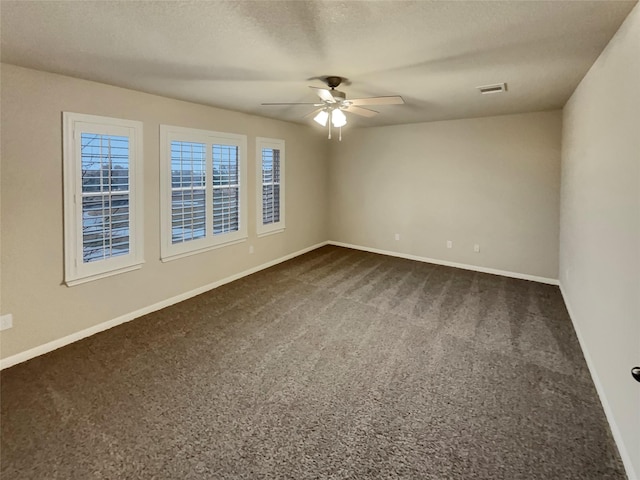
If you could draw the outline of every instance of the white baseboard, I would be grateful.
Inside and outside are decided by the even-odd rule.
[[[218,287],[288,260],[326,245],[327,241],[317,244],[241,272],[217,281],[167,299],[88,328],[47,343],[0,360],[0,370],[7,368],[44,354],[82,339],[130,321],[145,315],[201,294]]]
[[[629,480],[639,480],[635,472],[632,461],[614,417],[603,386],[600,380],[585,341],[575,317],[573,310],[561,283],[560,290],[572,323],[592,379],[596,389],[611,431]]]
[[[459,263],[402,253],[361,246],[341,242],[329,241],[328,244],[338,246],[391,256],[451,267],[504,276],[507,277],[527,280],[554,285],[559,285],[559,281],[555,279],[520,273],[507,271]]]
[[[44,354],[69,344],[100,332],[130,321],[152,312],[156,311],[236,280],[321,247],[328,244],[419,261],[493,274],[550,284],[558,285],[558,281],[553,279],[463,264],[389,251],[332,241],[326,241],[312,246],[214,282],[137,310],[47,343],[19,353],[0,360],[0,370],[7,368]]]

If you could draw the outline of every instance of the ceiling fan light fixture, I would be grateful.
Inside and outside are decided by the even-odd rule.
[[[329,117],[329,113],[325,110],[321,110],[314,118],[314,122],[315,121],[319,124],[324,127],[328,124],[327,123]]]
[[[338,128],[343,126],[347,124],[347,120],[345,115],[340,109],[336,109],[332,111],[331,120],[334,127]]]

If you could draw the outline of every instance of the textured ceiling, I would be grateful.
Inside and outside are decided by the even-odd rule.
[[[4,1],[0,3],[1,27],[1,58],[3,62],[288,121],[310,122],[301,118],[313,108],[305,106],[266,107],[261,102],[314,102],[316,98],[308,85],[323,86],[318,77],[335,74],[350,79],[341,88],[349,98],[399,94],[407,105],[373,107],[382,113],[371,119],[349,117],[353,126],[386,125],[483,116],[561,108],[634,5],[635,1],[350,1],[45,1]],[[479,95],[476,86],[507,81],[509,92],[497,95]]]

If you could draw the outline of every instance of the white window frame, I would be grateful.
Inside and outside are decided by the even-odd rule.
[[[141,268],[144,262],[143,253],[143,129],[143,122],[68,112],[63,112],[63,174],[64,208],[64,249],[65,267],[64,280],[66,285],[72,286]],[[108,258],[85,263],[83,259],[82,208],[82,176],[81,137],[84,132],[107,135],[128,136],[129,143],[129,253]]]
[[[283,232],[285,229],[285,141],[281,139],[258,137],[256,139],[256,208],[257,236],[260,237]],[[263,148],[276,149],[280,151],[280,183],[280,196],[279,200],[280,210],[280,220],[274,223],[266,224],[263,223],[263,175],[262,152]]]
[[[218,248],[246,241],[247,237],[247,210],[246,185],[247,179],[246,168],[247,135],[211,131],[166,125],[160,125],[160,195],[161,261],[166,262]],[[205,144],[206,171],[206,218],[205,237],[174,244],[172,242],[172,230],[171,213],[172,204],[171,143],[174,141],[192,142]],[[238,147],[239,205],[238,230],[213,236],[213,181],[212,148],[213,144],[233,145]]]

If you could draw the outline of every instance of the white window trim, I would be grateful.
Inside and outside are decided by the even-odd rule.
[[[134,270],[139,269],[144,262],[143,253],[143,141],[143,126],[142,122],[69,112],[63,112],[63,162],[65,275],[64,280],[66,285],[72,286]],[[120,135],[129,137],[129,217],[130,221],[129,234],[130,241],[128,254],[87,263],[83,262],[82,210],[81,137],[82,132]]]
[[[286,193],[285,182],[285,141],[281,139],[258,137],[256,139],[256,210],[257,236],[261,237],[273,234],[284,232],[285,228],[285,197]],[[280,222],[263,225],[263,179],[262,152],[263,148],[279,149],[280,153]]]
[[[160,125],[160,216],[161,260],[165,262],[223,247],[243,242],[247,240],[247,173],[246,159],[247,141],[246,135],[211,131],[166,125]],[[176,244],[172,244],[171,217],[171,141],[197,142],[206,144],[207,192],[212,191],[213,187],[210,183],[212,178],[211,147],[214,143],[238,146],[239,162],[239,226],[237,231],[216,236],[212,235],[212,206],[207,195],[206,213],[207,218],[206,237]]]

